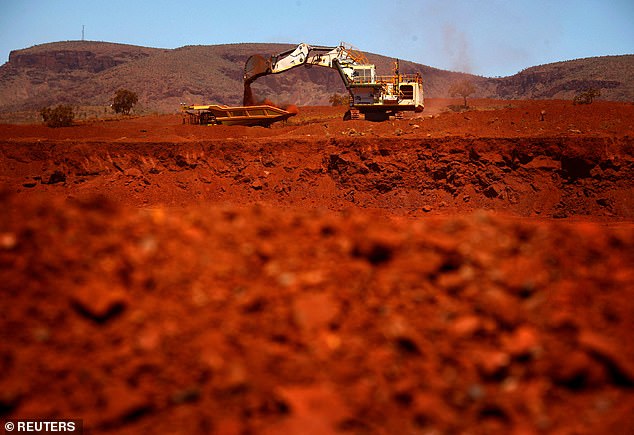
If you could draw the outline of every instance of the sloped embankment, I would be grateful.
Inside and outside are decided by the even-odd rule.
[[[397,214],[469,210],[483,208],[524,216],[536,215],[554,217],[581,215],[631,219],[634,215],[632,204],[634,171],[633,140],[628,137],[619,139],[595,137],[484,139],[446,138],[440,139],[391,139],[346,137],[314,141],[274,139],[251,140],[248,144],[236,139],[179,143],[130,143],[6,142],[0,146],[3,182],[19,193],[43,192],[74,198],[100,194],[134,206],[181,205],[204,202],[233,202],[241,204],[263,201],[283,206],[304,205],[341,209],[352,205],[384,209]]]

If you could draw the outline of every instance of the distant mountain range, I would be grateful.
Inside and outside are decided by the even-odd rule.
[[[175,49],[161,49],[103,42],[81,41],[49,43],[11,52],[7,63],[0,67],[0,112],[34,110],[61,103],[84,106],[107,106],[116,91],[122,87],[138,93],[140,105],[144,111],[173,112],[178,110],[180,103],[217,103],[231,105],[241,105],[243,94],[243,70],[246,59],[253,54],[272,55],[288,49],[293,45],[252,43],[199,46],[187,46]],[[426,97],[447,97],[449,88],[453,82],[467,78],[476,86],[477,92],[473,97],[504,99],[571,99],[578,91],[590,88],[601,89],[601,99],[620,101],[634,101],[634,55],[587,58],[532,67],[512,76],[500,78],[488,78],[443,70],[403,60],[400,61],[400,72],[405,73],[421,72],[424,80]],[[260,78],[252,85],[255,96],[278,104],[313,105],[326,105],[332,93],[344,93],[345,89],[336,71],[325,68],[296,68],[283,74]],[[393,58],[366,52],[369,61],[377,65],[378,74],[391,74]]]

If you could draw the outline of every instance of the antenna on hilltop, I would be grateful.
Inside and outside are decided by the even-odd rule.
[[[85,39],[84,40],[85,34],[85,25],[82,25],[82,36],[81,40],[84,41]]]

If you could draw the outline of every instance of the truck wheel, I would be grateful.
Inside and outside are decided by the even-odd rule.
[[[350,110],[349,110],[345,112],[343,116],[343,120],[346,121],[352,120],[351,119],[351,114]]]

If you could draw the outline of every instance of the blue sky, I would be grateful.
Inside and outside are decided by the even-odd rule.
[[[443,69],[468,72],[491,77],[511,75],[527,67],[563,60],[602,55],[634,54],[634,0],[384,0],[326,1],[304,0],[244,0],[236,1],[160,0],[148,1],[126,0],[0,0],[0,63],[6,62],[10,51],[48,42],[81,39],[83,24],[86,39],[174,49],[185,45],[260,42],[308,43],[318,45],[336,45],[342,40],[364,51],[417,62]]]

